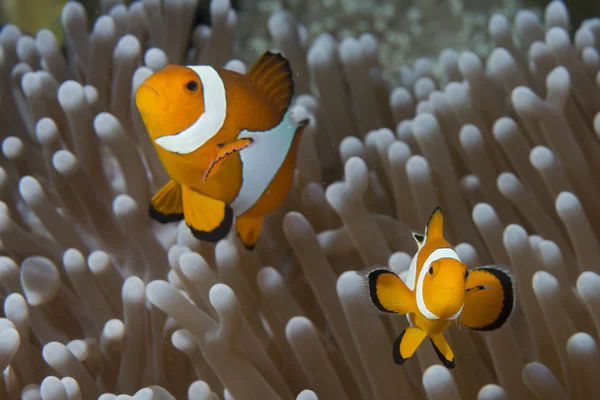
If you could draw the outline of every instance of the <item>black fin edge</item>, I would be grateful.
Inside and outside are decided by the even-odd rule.
[[[509,272],[506,270],[486,266],[482,267],[478,267],[471,270],[471,271],[482,270],[492,274],[500,281],[504,295],[502,309],[497,319],[490,324],[480,328],[469,328],[475,331],[492,331],[498,329],[504,325],[512,313],[516,306],[514,281]]]
[[[162,224],[166,224],[168,223],[181,221],[184,217],[183,213],[167,214],[162,213],[155,209],[151,203],[148,210],[148,214],[150,218]]]
[[[394,362],[398,365],[402,365],[410,358],[404,358],[401,356],[400,349],[400,345],[403,338],[406,333],[406,330],[403,330],[394,342],[393,347],[393,356]]]
[[[386,309],[380,302],[377,295],[377,288],[376,286],[378,277],[383,274],[393,274],[396,278],[400,279],[395,273],[390,270],[382,268],[370,270],[366,276],[368,278],[369,294],[372,302],[379,310],[383,312],[397,314],[394,312]]]
[[[215,243],[224,238],[229,232],[233,224],[233,211],[229,205],[225,204],[225,214],[223,219],[220,225],[211,231],[209,232],[197,230],[191,226],[187,225],[191,232],[193,236],[197,239],[213,243]]]
[[[454,360],[447,360],[443,354],[442,354],[433,341],[434,340],[430,338],[431,343],[438,357],[444,366],[449,369],[453,369],[457,366],[456,365]]]

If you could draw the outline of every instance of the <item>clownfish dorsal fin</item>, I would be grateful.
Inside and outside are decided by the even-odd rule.
[[[288,60],[279,53],[274,53],[267,51],[258,59],[246,74],[256,85],[273,103],[283,115],[290,105],[293,95],[294,87],[292,71]]]
[[[425,230],[425,239],[429,241],[439,239],[443,239],[443,216],[441,208],[439,206],[434,209],[427,223]]]
[[[421,234],[422,233],[413,232],[412,235],[416,242],[419,249],[422,247],[423,247],[425,240],[425,235]]]

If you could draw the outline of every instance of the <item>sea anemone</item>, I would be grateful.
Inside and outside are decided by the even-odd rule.
[[[376,36],[368,33],[338,41],[325,32],[308,44],[305,30],[287,10],[273,13],[268,25],[273,47],[287,55],[295,74],[295,107],[311,117],[300,147],[294,183],[284,206],[267,217],[255,252],[247,251],[234,233],[215,245],[196,240],[184,224],[158,225],[147,216],[148,199],[168,178],[152,146],[132,98],[143,80],[169,63],[210,64],[244,72],[247,64],[234,58],[237,17],[228,0],[211,1],[211,26],[191,26],[196,0],[146,0],[114,6],[88,29],[86,11],[80,3],[68,1],[61,12],[67,47],[64,55],[51,31],[41,30],[33,38],[7,24],[0,33],[0,113],[4,129],[0,167],[0,286],[4,313],[0,321],[0,397],[10,399],[251,399],[345,400],[376,399],[586,399],[599,397],[600,262],[600,160],[600,19],[586,20],[571,37],[567,7],[561,1],[551,1],[541,18],[527,9],[517,12],[513,28],[505,15],[493,14],[488,27],[494,49],[484,60],[474,52],[442,51],[437,63],[423,60],[400,68],[399,85],[392,88],[383,77]],[[414,359],[399,367],[393,363],[392,342],[407,325],[405,317],[372,315],[363,306],[367,294],[356,269],[383,264],[402,276],[417,248],[410,232],[421,231],[435,205],[444,208],[449,238],[468,267],[497,263],[510,269],[517,279],[517,309],[507,324],[497,331],[479,334],[452,326],[447,333],[458,363],[453,373],[442,366],[430,346],[420,346]]]

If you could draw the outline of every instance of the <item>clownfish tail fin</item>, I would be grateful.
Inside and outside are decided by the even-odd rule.
[[[395,363],[399,365],[404,364],[407,360],[413,356],[415,352],[427,335],[424,331],[418,328],[409,327],[402,331],[395,341],[393,347],[393,358]]]
[[[171,180],[155,193],[150,202],[148,213],[152,219],[163,224],[179,221],[184,218],[183,212],[182,189],[180,185]]]
[[[416,309],[416,303],[414,294],[397,275],[390,270],[383,267],[376,267],[362,270],[357,273],[367,281],[371,303],[380,311],[388,313],[405,314],[412,312]]]
[[[279,53],[274,53],[267,51],[257,60],[247,73],[247,75],[257,86],[273,103],[283,115],[290,105],[294,92],[293,74],[288,60]]]
[[[182,185],[182,193],[184,216],[186,224],[190,229],[194,237],[200,240],[204,240],[210,242],[217,242],[226,236],[230,231],[233,221],[233,211],[225,202],[209,197],[186,187]]]
[[[237,217],[235,223],[237,233],[245,248],[250,251],[254,249],[260,233],[262,225],[263,217],[253,217],[242,215]]]
[[[446,368],[451,369],[455,368],[454,354],[450,346],[445,338],[442,333],[439,333],[430,335],[430,338],[435,351],[439,358],[442,363]]]

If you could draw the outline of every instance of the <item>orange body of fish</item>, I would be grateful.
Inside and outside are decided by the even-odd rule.
[[[437,207],[432,214],[426,226],[424,235],[417,233],[413,234],[418,246],[418,250],[413,259],[404,281],[391,270],[381,267],[370,268],[359,272],[367,281],[370,299],[376,310],[386,313],[405,314],[411,326],[402,331],[393,345],[393,359],[398,364],[402,364],[412,356],[425,338],[429,337],[440,360],[448,368],[455,368],[454,353],[442,333],[454,322],[477,331],[489,331],[501,328],[515,309],[515,296],[514,279],[507,269],[497,266],[486,266],[474,268],[469,271],[452,246],[445,239],[443,233],[443,217],[441,209]]]
[[[265,52],[246,74],[209,66],[188,66],[170,65],[146,79],[136,91],[136,103],[153,144],[171,180],[151,198],[149,215],[162,224],[183,219],[197,239],[216,242],[228,234],[235,218],[235,228],[246,248],[253,249],[258,239],[264,215],[278,208],[285,199],[292,184],[297,150],[303,128],[308,121],[296,119],[290,107],[293,94],[293,79],[288,61],[279,54]]]

